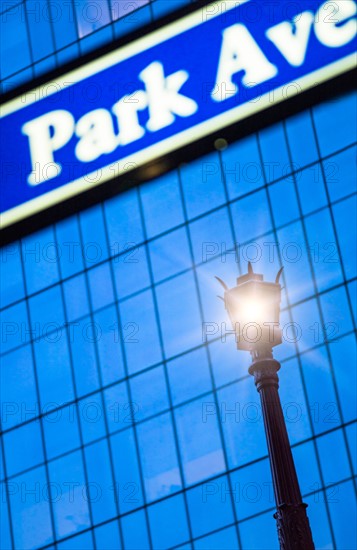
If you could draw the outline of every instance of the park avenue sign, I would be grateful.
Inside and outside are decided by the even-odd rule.
[[[268,108],[273,102],[277,103],[355,67],[356,25],[357,3],[353,0],[300,0],[296,2],[258,2],[254,0],[225,0],[209,4],[57,78],[4,103],[1,108],[0,128],[2,157],[1,170],[1,223],[4,228],[134,169],[145,165],[222,128]]]

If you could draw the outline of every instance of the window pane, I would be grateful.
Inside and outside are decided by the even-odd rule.
[[[51,16],[51,20],[54,32],[54,36],[57,49],[63,48],[77,39],[77,35],[72,3],[68,2],[64,3],[59,3],[53,0],[49,0],[49,7]]]
[[[84,445],[94,440],[106,436],[103,405],[100,392],[82,400],[78,404],[79,413]]]
[[[185,509],[182,494],[174,497],[170,498],[148,508],[151,530],[153,544],[153,548],[158,549],[166,549],[181,543],[189,539],[189,535]]]
[[[25,470],[41,464],[44,460],[41,432],[41,426],[39,421],[33,421],[7,433],[4,436],[5,455],[7,466],[7,472],[8,476],[15,475]],[[21,449],[26,449],[26,452],[21,452]]]
[[[233,221],[235,228],[237,242],[241,244],[255,239],[259,236],[267,233],[272,230],[272,223],[265,189],[253,194],[234,203],[231,206]]]
[[[287,178],[269,187],[269,193],[271,201],[275,225],[278,226],[288,223],[299,217],[299,209],[294,184],[293,177]]]
[[[295,165],[294,169],[305,166],[317,160],[318,155],[310,113],[307,111],[290,118],[286,122],[287,135],[291,151],[292,159]]]
[[[54,500],[53,507],[57,538],[61,538],[78,532],[90,526],[90,522],[88,504],[86,497],[86,484],[85,480],[81,453],[78,451],[56,460],[49,463],[49,467],[50,481],[58,487],[59,496]]]
[[[145,219],[145,223],[148,236],[150,238],[176,226],[184,222],[178,175],[175,171],[146,184],[140,188],[141,195]]]
[[[317,130],[318,140],[321,149],[322,157],[330,154],[356,141],[356,124],[357,116],[356,109],[357,105],[355,92],[349,94],[325,103],[321,104],[313,108],[313,115]],[[338,119],[338,124],[335,123]]]
[[[276,523],[271,512],[267,513],[240,524],[240,531],[243,548],[253,548],[256,550],[265,550],[269,547],[269,550],[278,550],[279,546],[276,528]]]
[[[79,275],[63,283],[64,294],[68,321],[73,321],[89,313],[89,308],[87,292],[84,275]]]
[[[106,412],[109,432],[114,432],[127,427],[133,423],[133,418],[138,419],[140,411],[140,404],[135,402],[130,402],[127,389],[127,383],[123,382],[112,387],[104,391]]]
[[[109,519],[117,515],[117,509],[115,503],[115,496],[111,471],[108,443],[107,441],[100,441],[98,443],[85,447],[85,457],[88,475],[88,480],[90,481],[89,490],[89,497],[91,504],[93,518],[93,522],[96,524]]]
[[[32,328],[37,334],[46,336],[55,331],[59,334],[65,322],[64,315],[62,298],[59,286],[56,286],[37,295],[29,299],[29,304]]]
[[[104,307],[114,302],[114,297],[110,267],[108,262],[88,271],[89,286],[91,295],[92,306],[94,310]]]
[[[70,362],[67,340],[63,332],[63,336],[57,341],[48,341],[48,339],[42,339],[34,344],[41,403],[41,407],[47,406],[49,408],[53,408],[73,399],[74,395]]]
[[[10,498],[13,521],[14,536],[16,548],[38,548],[51,543],[53,540],[48,494],[48,486],[44,467],[39,467],[21,476],[14,478],[10,483],[12,484],[12,493]],[[33,518],[41,518],[41,522],[35,522]],[[20,487],[24,490],[13,490]]]
[[[57,545],[58,550],[93,550],[92,532],[86,532],[59,543]]]
[[[80,447],[80,442],[78,426],[78,422],[76,406],[73,404],[48,414],[43,417],[43,424],[47,456],[49,460],[74,449]]]
[[[105,260],[108,256],[107,244],[102,211],[99,205],[84,211],[80,213],[80,224],[82,232],[83,242],[83,254],[85,262],[87,266],[92,266],[101,261]]]
[[[253,460],[267,455],[264,427],[260,402],[258,394],[251,378],[249,377],[218,392],[219,406],[221,411],[217,411],[215,406],[211,405],[207,410],[207,414],[216,415],[220,413],[221,422],[225,440],[227,452],[228,463],[230,467],[234,467],[243,465]]]
[[[330,346],[330,351],[340,399],[343,417],[344,421],[354,420],[356,417],[357,402],[355,389],[357,386],[357,372],[355,366],[357,362],[357,353],[355,336],[353,334],[344,338],[340,338]]]
[[[322,172],[320,164],[316,164],[306,169],[299,171],[296,175],[297,186],[301,203],[302,213],[305,215],[319,208],[321,208],[327,205],[327,200]]]
[[[114,269],[114,273],[116,288],[119,299],[135,293],[149,286],[150,286],[150,280],[147,263],[146,250],[146,246],[134,246],[123,254],[114,258],[112,261]],[[122,252],[122,250],[118,250],[118,252]]]
[[[75,4],[78,26],[79,37],[81,38],[91,33],[110,22],[110,14],[107,2],[83,0],[78,0]]]
[[[212,153],[183,167],[181,171],[183,189],[188,217],[191,218],[199,215],[225,203],[226,201],[219,157],[218,153]]]
[[[259,134],[259,140],[262,153],[264,170],[266,175],[266,180],[269,183],[287,175],[291,172],[291,168],[283,126],[282,122],[263,130]]]
[[[60,250],[57,246],[52,228],[48,228],[27,237],[22,242],[22,248],[23,260],[28,294],[31,294],[54,284],[59,281],[58,263],[60,254]]]
[[[233,523],[234,519],[232,509],[231,498],[229,494],[229,487],[227,478],[224,476],[206,483],[188,491],[187,494],[192,529],[194,537],[200,536],[225,526],[225,525]]]
[[[342,282],[342,275],[339,257],[338,250],[329,212],[328,210],[324,210],[316,214],[308,217],[305,222],[310,249],[312,251],[311,258],[318,288],[321,291]]]
[[[309,420],[309,411],[306,403],[302,381],[298,363],[296,359],[285,362],[279,372],[280,386],[280,398],[286,423],[288,433],[291,445],[312,436]]]
[[[236,529],[234,526],[211,535],[195,540],[195,550],[238,550],[239,547],[237,538]]]
[[[239,469],[231,475],[232,487],[234,491],[234,498],[238,519],[244,519],[259,513],[270,508],[274,507],[275,503],[274,498],[274,491],[270,467],[268,459],[264,459],[246,467]]]
[[[34,62],[50,54],[54,51],[50,22],[51,17],[50,16],[47,3],[40,3],[34,0],[27,0],[25,5],[27,14],[28,24],[30,32],[32,57]]]
[[[175,415],[185,480],[186,485],[196,483],[208,477],[222,473],[225,469],[225,464],[223,452],[221,446],[221,441],[216,414],[212,414],[214,400],[213,393],[205,397],[175,410]]]
[[[231,200],[241,195],[252,191],[255,189],[264,185],[263,170],[261,165],[256,135],[253,135],[230,145],[226,150],[222,152],[222,159],[223,169],[225,174],[228,192]]]
[[[220,255],[221,261],[224,262],[226,258],[226,251],[234,248],[234,241],[229,221],[229,214],[227,208],[223,208],[190,224],[190,231],[194,256],[196,264],[209,261],[215,256]]]
[[[321,437],[317,439],[317,446],[320,458],[323,476],[325,485],[339,481],[351,477],[351,471],[349,466],[346,449],[344,438],[341,430],[337,430]]]
[[[140,511],[134,513],[123,517],[121,520],[125,549],[128,550],[136,550],[139,548],[142,550],[150,550],[150,545],[148,536],[146,519],[144,511],[140,509]]]
[[[174,275],[179,272],[189,268],[191,265],[191,260],[189,246],[185,229],[179,229],[149,243],[149,248],[152,265],[154,280],[158,281]]]
[[[62,277],[66,278],[84,269],[84,251],[81,242],[77,217],[72,217],[60,222],[56,226],[56,233],[61,265]]]
[[[137,372],[162,360],[161,351],[157,329],[155,313],[152,295],[152,291],[146,291],[122,303],[120,307],[121,311],[121,324],[129,373]]]
[[[132,429],[127,429],[111,437],[111,442],[113,457],[113,461],[117,488],[119,496],[119,503],[120,513],[124,513],[137,508],[143,505],[143,497],[138,463],[135,445],[134,433]]]
[[[139,425],[138,426],[138,434],[144,478],[146,495],[149,502],[180,490],[182,485],[178,465],[173,430],[171,422],[171,416],[167,413]]]
[[[113,306],[96,313],[93,317],[99,332],[98,335],[97,344],[100,366],[103,386],[116,381],[124,376],[124,369],[121,344],[120,341],[120,333],[116,308]]]
[[[355,255],[350,252],[357,249],[357,241],[356,232],[350,229],[356,225],[356,198],[352,197],[335,205],[333,208],[342,259],[347,279],[356,277],[357,269],[357,261]],[[345,222],[349,219],[349,223]]]
[[[334,502],[329,505],[336,540],[336,544],[337,548],[343,548],[347,550],[354,550],[357,546],[357,539],[355,525],[356,513],[357,515],[355,492],[352,481],[347,483],[340,484],[336,487],[338,492],[335,495]]]
[[[289,293],[290,303],[296,302],[314,294],[314,289],[308,257],[307,245],[304,238],[302,223],[298,222],[285,227],[277,232],[278,242],[284,268],[284,276],[288,293]]]
[[[125,0],[110,0],[111,7],[112,21],[122,18],[143,6],[147,4],[151,0],[136,0],[129,2]]]
[[[193,275],[189,272],[165,283],[157,287],[157,293],[159,310],[165,350],[167,358],[177,354],[185,350],[196,346],[201,343],[202,333],[202,329],[199,309],[195,285]]]
[[[92,323],[91,319],[88,317],[80,321],[78,321],[69,326],[70,333],[74,372],[75,376],[78,396],[81,396],[96,390],[99,386],[99,382],[94,343],[99,337],[99,333],[97,327]]]
[[[3,429],[7,429],[26,420],[33,418],[39,414],[39,407],[36,390],[31,350],[30,346],[26,346],[1,358],[0,381],[1,401],[3,409],[1,417]]]
[[[1,300],[0,298],[1,307],[4,307],[11,303],[24,297],[24,287],[22,275],[20,247],[19,243],[14,243],[1,249],[1,279],[0,292]]]
[[[31,63],[29,48],[29,43],[26,28],[24,13],[24,3],[22,5],[8,11],[2,15],[1,20],[1,70],[3,78],[25,67]]]
[[[130,246],[132,247],[139,244],[143,241],[143,233],[139,206],[137,194],[136,190],[132,190],[121,194],[105,202],[105,211],[108,227],[110,249],[116,253],[125,251]]]
[[[205,349],[200,349],[184,355],[172,361],[168,362],[167,366],[170,383],[170,387],[172,399],[174,405],[206,392],[211,391],[211,381],[209,368],[207,358],[207,354]]]
[[[294,461],[302,494],[310,493],[323,485],[320,477],[315,448],[311,441],[302,445],[294,446],[292,449]]]
[[[352,193],[356,192],[357,171],[356,170],[356,157],[357,151],[356,147],[352,147],[347,150],[326,160],[324,164],[325,173],[331,201],[337,200]]]
[[[338,425],[341,421],[337,401],[337,397],[334,390],[332,373],[327,355],[324,348],[319,348],[301,356],[302,365],[309,401],[309,406],[311,413],[311,419],[313,426],[314,433],[318,433],[323,432]]]
[[[96,528],[95,531],[95,536],[96,544],[98,549],[109,550],[121,550],[121,545],[119,535],[119,526],[117,521],[115,521]]]
[[[166,384],[164,370],[162,366],[161,366],[140,375],[130,379],[130,383],[132,392],[132,398],[135,403],[135,406],[138,412],[136,416],[137,419],[143,419],[158,413],[165,409],[169,408],[169,404]]]

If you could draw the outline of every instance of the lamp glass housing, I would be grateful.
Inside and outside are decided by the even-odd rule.
[[[281,294],[281,286],[277,283],[264,282],[262,275],[250,273],[237,279],[237,286],[225,292],[225,305],[234,329],[236,333],[237,347],[239,349],[251,351],[263,346],[272,348],[282,342],[282,335],[279,325]]]

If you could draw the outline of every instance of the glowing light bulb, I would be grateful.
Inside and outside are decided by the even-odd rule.
[[[259,301],[255,300],[250,300],[243,304],[241,310],[241,315],[243,323],[254,322],[264,322],[264,309],[262,305]]]

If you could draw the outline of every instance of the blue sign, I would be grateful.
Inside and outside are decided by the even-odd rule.
[[[2,228],[165,155],[182,146],[193,142],[220,128],[241,120],[348,70],[355,66],[357,3],[353,0],[301,0],[297,2],[265,2],[224,0],[212,3],[114,51],[4,104],[1,111],[2,193],[1,211]]]

